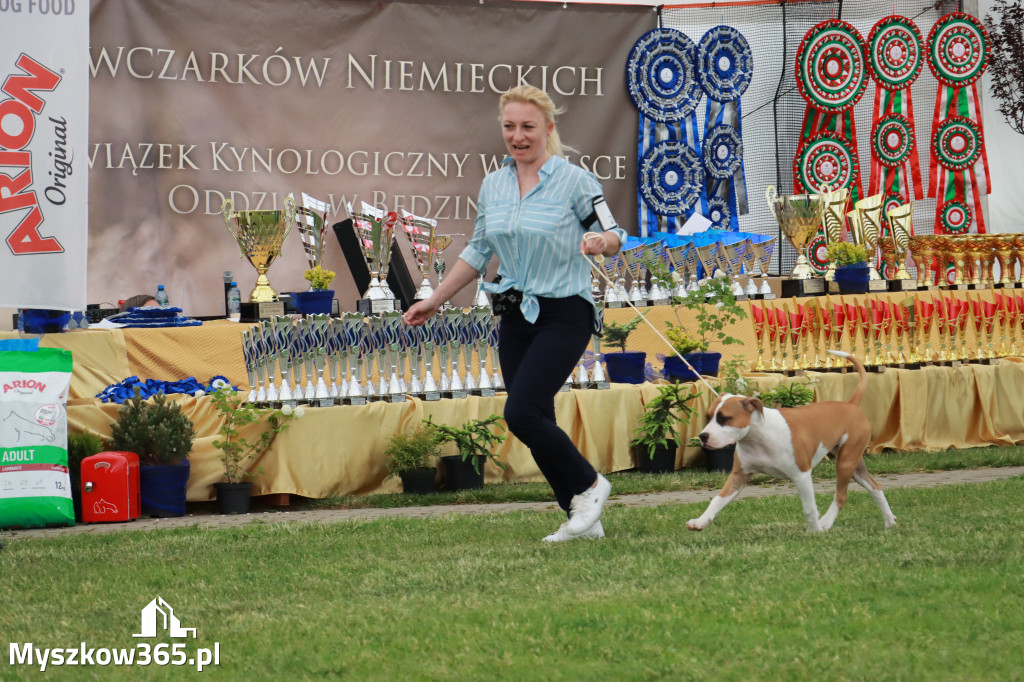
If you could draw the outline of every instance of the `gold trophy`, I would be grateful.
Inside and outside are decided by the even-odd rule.
[[[783,280],[783,296],[799,296],[824,293],[824,279],[815,278],[806,255],[807,245],[821,227],[824,205],[822,194],[779,195],[774,186],[769,186],[766,191],[766,200],[782,231],[797,252],[796,263],[788,279]]]
[[[825,204],[823,212],[824,231],[827,245],[841,241],[844,222],[846,214],[846,207],[849,201],[849,188],[842,188],[834,191],[826,185],[823,189],[823,195]],[[825,281],[834,281],[835,263],[830,261],[824,277]]]
[[[890,228],[890,233],[894,248],[896,272],[894,277],[889,283],[889,290],[905,291],[917,288],[917,284],[911,277],[906,268],[906,257],[910,243],[912,231],[912,220],[913,206],[909,203],[894,207],[886,213]]]
[[[853,233],[855,243],[863,245],[868,250],[869,280],[869,291],[887,291],[887,285],[876,269],[876,251],[881,232],[882,204],[883,194],[876,194],[856,202],[854,208],[857,215],[856,228]]]
[[[267,274],[269,268],[280,253],[282,245],[294,222],[297,211],[294,199],[289,196],[284,200],[284,210],[270,210],[234,211],[234,204],[230,198],[223,202],[221,212],[227,228],[238,244],[241,255],[249,260],[258,273],[256,284],[249,297],[250,302],[261,303],[278,302],[278,295],[271,286]]]
[[[998,285],[1004,288],[1009,288],[1013,282],[1013,269],[1016,264],[1014,254],[1012,235],[1001,234],[993,237],[993,248],[1000,272]]]
[[[963,290],[969,288],[968,284],[965,280],[965,275],[967,270],[968,252],[968,242],[961,237],[956,236],[948,238],[947,246],[949,259],[953,262],[954,274],[951,288]]]
[[[917,272],[917,289],[923,289],[931,285],[930,276],[930,271],[931,265],[934,255],[934,235],[915,235],[910,237],[908,244],[908,249],[914,262]]]
[[[962,238],[965,244],[967,267],[965,275],[969,280],[970,289],[984,288],[985,278],[985,266],[986,252],[988,248],[987,237],[980,235],[966,235]]]
[[[996,237],[990,235],[983,238],[983,247],[981,253],[981,272],[982,286],[986,288],[993,288],[995,284],[994,272],[994,268],[996,260]]]
[[[1024,234],[1014,234],[1011,239],[1012,247],[1012,253],[1010,262],[1008,268],[1012,283],[1012,288],[1020,288],[1022,284],[1022,277],[1024,277]],[[1018,270],[1018,263],[1020,267]]]

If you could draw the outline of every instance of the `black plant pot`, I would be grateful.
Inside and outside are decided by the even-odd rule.
[[[483,471],[485,458],[481,456],[469,457],[464,462],[460,454],[451,456],[445,456],[441,458],[444,468],[444,488],[448,491],[456,491],[482,488],[484,483]],[[477,460],[475,469],[473,460]]]
[[[408,494],[429,494],[436,491],[436,477],[437,469],[430,467],[423,467],[400,472],[398,473],[401,480],[404,492]]]
[[[214,484],[219,511],[223,514],[247,514],[250,509],[252,481],[234,483],[220,482]]]
[[[644,473],[663,473],[675,471],[677,445],[676,441],[669,440],[666,447],[658,446],[654,449],[653,458],[646,447],[636,447],[635,450],[637,471]]]
[[[724,472],[728,472],[732,470],[735,448],[735,444],[719,448],[703,448],[706,459],[706,470],[710,472],[720,471]]]

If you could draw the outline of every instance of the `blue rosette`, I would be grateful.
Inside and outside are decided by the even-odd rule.
[[[645,203],[657,214],[674,217],[686,214],[700,199],[704,182],[704,171],[701,159],[695,150],[686,144],[673,140],[668,140],[654,145],[644,156],[638,168],[640,193]]]
[[[696,45],[681,31],[661,27],[645,34],[633,45],[627,62],[626,75],[629,94],[634,104],[643,116],[650,120],[662,123],[678,122],[695,113],[701,94],[695,72]]]
[[[738,100],[748,87],[753,77],[753,58],[751,49],[745,37],[736,29],[730,26],[720,25],[707,31],[697,45],[697,73],[703,91],[710,99],[723,103]]]

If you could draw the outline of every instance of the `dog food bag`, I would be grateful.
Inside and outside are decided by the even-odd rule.
[[[0,528],[20,527],[27,528],[54,525],[74,525],[75,520],[69,479],[67,445],[67,401],[72,371],[72,356],[70,350],[43,348],[35,352],[21,351],[0,352]]]

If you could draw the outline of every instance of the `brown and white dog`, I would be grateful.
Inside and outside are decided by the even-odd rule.
[[[860,374],[859,382],[849,402],[831,401],[809,404],[801,407],[776,409],[767,408],[756,398],[727,394],[720,396],[709,409],[707,425],[699,436],[706,447],[715,448],[736,444],[732,471],[723,488],[700,517],[686,522],[689,530],[703,530],[726,505],[738,495],[752,473],[763,473],[792,480],[799,495],[809,530],[819,532],[830,529],[847,499],[847,491],[851,477],[867,490],[881,510],[886,529],[897,523],[879,484],[868,472],[862,458],[870,439],[870,424],[859,406],[867,385],[867,376],[862,364],[850,354],[842,351],[828,351],[834,355],[849,359]],[[810,471],[830,452],[835,453],[837,475],[835,496],[827,512],[819,518]]]

